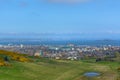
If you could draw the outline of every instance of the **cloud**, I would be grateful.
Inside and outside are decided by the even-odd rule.
[[[109,34],[120,34],[120,31],[115,31],[117,30],[112,31],[114,30],[110,30],[106,32]]]
[[[25,7],[28,6],[28,3],[24,1],[23,1],[19,2],[19,3],[21,7]]]
[[[82,3],[92,1],[90,0],[48,0],[48,2],[57,3]]]

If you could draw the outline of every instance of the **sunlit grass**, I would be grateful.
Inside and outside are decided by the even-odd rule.
[[[117,69],[120,65],[120,64],[115,62],[116,63],[112,62],[108,64],[104,62],[96,63],[91,63],[79,61],[55,61],[54,63],[54,60],[51,64],[48,59],[48,62],[43,62],[43,60],[42,60],[38,62],[27,63],[17,62],[16,61],[12,63],[12,66],[8,67],[1,67],[0,70],[0,80],[17,80],[15,79],[20,80],[88,80],[88,78],[83,75],[86,72],[93,71],[100,72],[101,74],[100,76],[92,78],[91,80],[117,80],[118,77],[119,79],[119,74],[117,70]],[[114,65],[113,66],[113,67],[110,66]]]
[[[22,62],[14,60],[10,61],[11,66],[4,66],[0,67],[0,80],[120,80],[120,73],[117,69],[120,67],[120,63],[116,62],[95,62],[94,59],[88,60],[75,61],[57,60],[41,58],[34,58],[28,57],[34,61],[32,62]],[[102,75],[96,77],[90,78],[84,76],[83,74],[86,72],[92,72],[90,71],[98,72]]]

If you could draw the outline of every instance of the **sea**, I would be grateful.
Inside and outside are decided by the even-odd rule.
[[[19,44],[28,45],[68,45],[69,44],[80,45],[83,46],[81,45],[95,46],[110,46],[108,45],[115,46],[120,46],[120,40],[47,40],[33,39],[0,39],[0,45],[9,45],[7,44],[16,45],[21,45]]]

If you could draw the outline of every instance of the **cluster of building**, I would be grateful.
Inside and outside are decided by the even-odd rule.
[[[115,56],[114,55],[114,54],[116,51],[120,51],[120,47],[118,46],[110,46],[112,45],[106,46],[81,46],[72,44],[66,45],[57,45],[59,46],[55,45],[57,46],[51,45],[41,45],[43,46],[37,45],[13,45],[7,44],[9,45],[0,45],[0,49],[5,50],[13,51],[21,53],[30,55],[31,56],[37,56],[49,58],[60,59],[74,60],[78,60],[91,57],[103,57],[107,55]]]

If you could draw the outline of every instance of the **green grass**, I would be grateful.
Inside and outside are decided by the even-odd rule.
[[[114,62],[99,62],[97,63],[91,60],[83,61],[73,61],[57,60],[50,60],[42,58],[38,59],[34,59],[34,62],[29,63],[25,63],[13,61],[11,62],[12,66],[6,67],[0,67],[0,80],[120,80],[120,74],[117,70],[118,67],[120,67],[120,63]],[[92,78],[88,78],[83,75],[85,72],[89,72],[90,71],[100,72],[101,74],[100,76]]]

